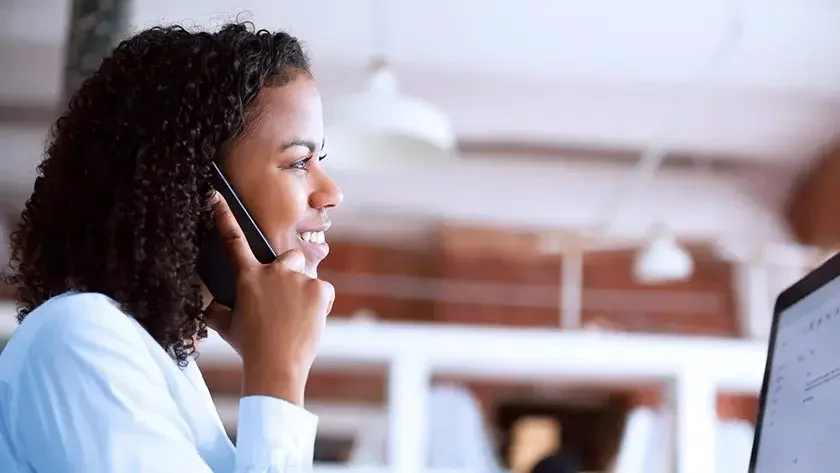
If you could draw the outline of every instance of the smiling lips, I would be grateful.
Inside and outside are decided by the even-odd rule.
[[[306,259],[311,264],[318,264],[324,259],[325,259],[329,252],[329,246],[325,241],[325,231],[306,231],[298,234],[300,245]]]

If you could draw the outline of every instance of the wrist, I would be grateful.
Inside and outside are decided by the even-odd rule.
[[[304,403],[304,397],[306,377],[298,374],[295,370],[272,367],[267,367],[244,363],[242,383],[242,396],[249,396],[258,395],[278,398],[302,407]]]

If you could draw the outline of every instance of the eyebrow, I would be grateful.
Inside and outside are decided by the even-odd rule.
[[[296,139],[285,143],[281,147],[281,149],[284,150],[291,148],[291,147],[300,146],[308,148],[311,153],[314,153],[318,147],[315,141],[308,140]],[[323,149],[325,144],[325,138],[321,144],[321,149]]]

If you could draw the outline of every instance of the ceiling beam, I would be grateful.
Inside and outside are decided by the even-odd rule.
[[[534,160],[542,160],[630,166],[635,166],[645,150],[629,147],[610,147],[602,145],[577,143],[543,143],[520,141],[503,141],[471,140],[459,140],[458,147],[460,155],[465,159],[477,159],[486,160],[510,158],[512,156]],[[756,163],[741,156],[703,153],[674,150],[669,152],[663,162],[663,167],[671,169],[685,169],[709,172],[733,172],[745,169],[755,169]]]

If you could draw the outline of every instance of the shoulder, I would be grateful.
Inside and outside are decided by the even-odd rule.
[[[116,302],[104,295],[96,293],[68,293],[49,300],[30,313],[21,325],[12,341],[19,335],[26,339],[28,361],[31,365],[48,364],[54,367],[68,363],[89,362],[104,363],[115,355],[126,354],[139,355],[146,350],[139,325],[119,308]]]
[[[160,365],[166,354],[159,346],[150,347],[143,336],[150,338],[135,320],[118,308],[110,298],[99,294],[71,294],[48,301],[27,316],[10,343],[19,335],[23,336],[8,358],[10,380],[18,411],[49,416],[59,406],[83,417],[91,415],[97,409],[133,409],[139,398],[153,396],[165,391],[166,377]],[[72,407],[65,404],[67,399],[85,399]],[[160,351],[157,357],[153,354],[152,347]]]
[[[142,328],[110,299],[100,294],[79,294],[62,295],[44,303],[28,315],[10,342],[20,336],[8,360],[18,370],[10,378],[6,407],[10,413],[7,428],[25,458],[33,463],[39,471],[84,471],[90,471],[92,465],[101,463],[103,468],[92,468],[98,471],[116,471],[121,469],[109,462],[124,462],[124,455],[139,448],[136,439],[172,439],[170,432],[162,431],[171,424],[183,429],[178,409],[168,389],[166,377],[146,344]],[[49,456],[42,457],[43,452],[49,452]]]
[[[83,339],[98,335],[102,332],[122,333],[129,334],[136,331],[130,317],[121,310],[116,302],[103,294],[95,293],[68,293],[49,300],[34,310],[24,321],[21,325],[21,329],[25,330],[27,323],[32,322],[33,328],[38,333],[34,336],[41,342],[53,341],[62,344],[62,340],[71,339]]]

